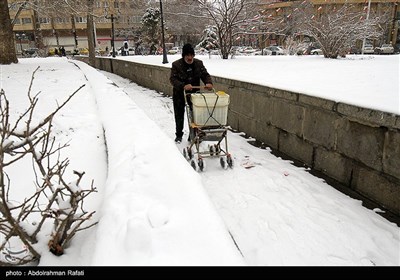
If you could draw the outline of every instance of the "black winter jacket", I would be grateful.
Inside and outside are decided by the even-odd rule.
[[[170,78],[170,82],[173,87],[173,95],[183,95],[183,89],[186,84],[190,84],[193,86],[200,86],[200,78],[204,84],[208,83],[212,84],[212,80],[210,75],[207,71],[202,61],[195,58],[193,62],[190,66],[185,62],[183,58],[182,58],[172,63]]]

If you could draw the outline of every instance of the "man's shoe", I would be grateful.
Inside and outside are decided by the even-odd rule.
[[[182,137],[178,137],[178,135],[175,139],[176,144],[177,143],[181,143],[182,141]]]

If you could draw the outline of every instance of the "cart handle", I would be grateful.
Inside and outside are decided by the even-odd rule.
[[[204,86],[192,86],[192,89],[206,89],[210,91],[213,91],[215,93],[216,91],[214,87],[212,89],[208,89]],[[189,94],[191,93],[186,93],[186,90],[184,90],[184,94],[187,95],[185,94]]]
[[[193,89],[208,89],[204,86],[192,86]],[[212,87],[212,89],[213,89],[213,88]]]

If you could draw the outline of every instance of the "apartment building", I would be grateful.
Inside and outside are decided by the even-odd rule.
[[[330,11],[327,6],[335,5],[352,4],[360,11],[364,11],[366,16],[369,10],[370,13],[377,13],[385,11],[390,14],[390,23],[382,38],[378,41],[370,43],[376,46],[380,43],[389,43],[396,47],[400,50],[400,0],[311,0],[316,10],[322,13]],[[262,0],[260,6],[263,13],[268,16],[284,16],[289,17],[293,11],[293,7],[297,6],[303,2],[303,0]],[[281,44],[285,38],[281,35],[277,34],[270,34],[263,44],[265,46],[277,44]]]
[[[77,48],[87,48],[88,44],[86,28],[87,22],[87,7],[83,4],[87,1],[68,1],[70,5],[60,5],[61,1],[53,1],[39,0],[29,1],[22,10],[20,10],[22,1],[18,0],[8,0],[10,8],[10,17],[14,22],[14,30],[16,41],[16,45],[17,53],[21,53],[21,50],[31,47],[45,48],[49,49],[62,46],[69,52]],[[141,20],[145,7],[141,1],[117,0],[106,0],[104,1],[94,1],[94,8],[93,12],[94,16],[96,47],[104,50],[111,47],[112,27],[114,26],[115,47],[117,48],[123,45],[123,41],[127,40],[133,43],[141,26]]]

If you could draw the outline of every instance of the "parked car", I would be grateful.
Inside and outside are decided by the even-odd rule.
[[[82,55],[89,55],[89,50],[86,48],[79,48],[78,51],[79,54]]]
[[[382,44],[382,46],[380,47],[375,48],[375,52],[379,54],[392,54],[394,53],[394,49],[392,45],[390,44]]]
[[[281,47],[277,46],[270,46],[268,47],[261,49],[263,50],[258,50],[254,52],[254,55],[284,55],[285,53],[285,52]]]
[[[303,46],[298,46],[297,48],[293,48],[289,50],[290,53],[288,54],[292,55],[296,54],[297,55],[305,55],[309,54],[308,52],[308,48]]]
[[[95,55],[97,56],[101,56],[106,55],[106,51],[104,49],[100,48],[96,48],[95,51]]]
[[[128,50],[128,55],[135,55],[135,49],[133,47],[129,47]]]
[[[366,54],[374,54],[374,49],[372,45],[366,44],[363,49],[363,53]]]
[[[284,55],[285,53],[285,52],[281,47],[277,46],[270,46],[263,49],[266,50],[268,56],[269,55]]]
[[[56,51],[54,47],[52,47],[48,49],[48,55],[51,56],[55,55],[56,53]]]
[[[356,46],[352,46],[351,48],[350,46],[349,53],[350,54],[361,54],[361,50],[357,47]]]
[[[208,51],[204,48],[196,48],[195,50],[195,54],[200,55],[208,54]]]
[[[310,54],[313,55],[323,55],[323,53],[322,49],[316,48],[318,49],[314,49],[310,51]]]
[[[178,47],[172,47],[171,49],[166,52],[169,54],[176,54],[180,52],[180,48]]]
[[[263,49],[255,51],[253,54],[256,55],[271,55],[271,50],[270,50],[267,48],[263,48]]]
[[[125,56],[135,55],[135,49],[133,47],[129,47],[127,53],[124,53],[124,57]],[[124,51],[124,46],[120,47],[117,51],[116,49],[116,55],[122,56]],[[112,50],[111,53],[112,55]]]
[[[245,48],[239,50],[240,53],[245,54],[250,54],[256,52],[254,51],[258,51],[257,50],[250,46],[246,47],[243,47]]]
[[[115,56],[121,55],[121,54],[120,50],[116,49],[115,50]],[[113,51],[111,47],[111,50],[110,50],[108,55],[111,56],[113,55]]]
[[[37,57],[38,55],[38,48],[27,48],[29,49],[24,49],[23,51],[23,55],[29,57]]]

